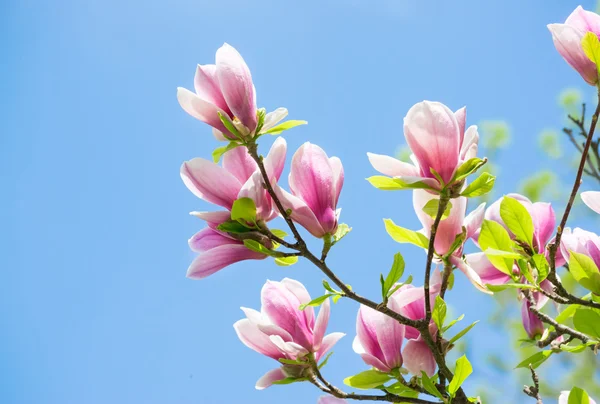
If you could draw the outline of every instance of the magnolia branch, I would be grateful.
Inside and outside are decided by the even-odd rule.
[[[449,201],[448,197],[441,196],[434,224],[432,225],[428,251],[424,286],[425,292],[426,316],[424,320],[416,321],[402,315],[390,309],[386,305],[377,303],[358,294],[350,289],[325,263],[326,254],[322,254],[322,260],[310,251],[291,218],[276,194],[268,176],[262,160],[258,153],[256,143],[248,143],[247,148],[249,154],[257,164],[261,173],[266,190],[273,200],[277,208],[295,237],[296,243],[292,244],[272,234],[268,229],[262,231],[273,240],[286,247],[297,251],[323,272],[334,284],[340,288],[344,296],[359,303],[378,311],[394,319],[402,324],[410,326],[417,329],[433,354],[441,374],[448,380],[452,380],[453,374],[446,364],[444,353],[437,346],[429,330],[429,322],[431,318],[431,307],[429,299],[429,283],[434,252],[435,236],[444,212]],[[347,398],[362,400],[401,402],[390,400],[389,392],[386,396],[363,396],[349,394]],[[454,403],[461,404],[469,402],[462,388],[458,388]],[[323,390],[335,395],[328,390],[327,386],[323,386],[315,374],[315,380],[311,382]],[[407,398],[402,397],[402,402],[431,403],[427,401],[411,401]],[[355,398],[357,397],[371,397],[369,398]]]
[[[535,370],[530,364],[529,368],[531,372],[533,382],[533,386],[525,386],[523,390],[524,393],[529,396],[536,399],[536,404],[543,404],[543,402],[539,392],[539,377],[535,371]]]

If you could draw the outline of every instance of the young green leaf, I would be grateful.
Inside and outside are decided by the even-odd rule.
[[[277,265],[286,267],[289,266],[296,264],[298,261],[298,256],[289,256],[287,257],[275,257],[274,261]]]
[[[217,112],[219,118],[227,130],[236,137],[241,140],[243,137],[241,134],[231,121],[229,117],[220,112]]]
[[[300,310],[304,310],[307,306],[317,307],[324,303],[328,298],[332,296],[337,296],[333,294],[326,294],[324,295],[316,298],[305,304],[301,304],[299,307]]]
[[[219,224],[217,227],[218,230],[229,233],[240,234],[249,232],[253,230],[236,221],[229,221]]]
[[[366,179],[376,188],[382,190],[393,190],[416,189],[432,189],[430,186],[420,181],[409,183],[399,178],[393,178],[385,176],[373,176]]]
[[[592,309],[580,308],[575,311],[573,318],[573,323],[575,328],[579,331],[599,341],[600,341],[600,313]]]
[[[514,283],[510,282],[509,283],[494,285],[490,284],[486,284],[486,286],[490,291],[495,292],[499,292],[510,288],[515,289],[537,289],[537,287],[533,285],[529,284]]]
[[[222,155],[228,151],[240,146],[240,144],[235,142],[230,142],[228,145],[219,147],[215,149],[212,153],[212,155],[214,163],[218,163],[221,159]]]
[[[451,182],[457,182],[462,180],[471,174],[475,172],[482,166],[487,162],[483,159],[475,157],[468,160],[463,163],[457,170]]]
[[[521,275],[532,285],[533,285],[537,284],[531,272],[531,269],[529,265],[528,261],[524,260],[524,259],[517,260],[517,262]]]
[[[384,390],[392,394],[402,397],[417,398],[419,394],[419,392],[412,389],[401,382],[397,382],[387,387]]]
[[[444,332],[445,332],[458,322],[462,320],[464,318],[464,314],[463,314],[456,319],[449,322],[442,330]]]
[[[403,274],[405,267],[405,263],[403,258],[399,252],[394,255],[393,265],[384,281],[382,275],[382,295],[383,299],[386,299],[390,290],[395,283],[399,281]]]
[[[510,251],[504,251],[492,248],[487,248],[484,252],[487,257],[493,257],[515,259],[519,259],[524,258],[520,254]]]
[[[438,295],[435,299],[435,304],[432,313],[432,317],[439,330],[443,329],[443,325],[446,317],[447,312],[447,308],[446,304],[442,298]]]
[[[424,389],[429,393],[443,400],[443,396],[435,386],[435,385],[424,371],[421,371],[422,376],[421,379],[422,384]]]
[[[385,227],[387,232],[396,242],[401,243],[410,243],[422,248],[427,249],[429,241],[427,237],[421,233],[417,232],[407,229],[401,227],[397,225],[390,219],[384,219]]]
[[[568,398],[568,404],[588,404],[590,403],[590,399],[586,391],[578,387],[573,387],[570,392]]]
[[[248,223],[254,223],[256,220],[256,216],[257,212],[255,203],[252,198],[244,197],[238,199],[234,201],[231,210],[231,220],[242,221]]]
[[[280,385],[284,385],[293,383],[298,382],[300,382],[308,380],[307,378],[301,378],[287,377],[287,378],[273,382],[273,384]]]
[[[450,345],[453,344],[461,338],[476,325],[479,321],[475,321],[475,322],[468,326],[464,329],[451,338],[449,342]]]
[[[435,198],[428,201],[423,208],[423,212],[430,216],[431,218],[435,219],[437,216],[439,208],[439,199]],[[442,220],[446,219],[450,214],[451,209],[452,205],[449,201],[442,215]]]
[[[258,242],[258,241],[250,239],[246,239],[242,241],[246,247],[251,250],[260,253],[270,256],[277,256],[277,252],[272,251]]]
[[[349,233],[352,229],[351,227],[344,223],[340,223],[342,224],[339,224],[335,233],[333,236],[333,240],[332,245],[336,244],[338,242]]]
[[[565,309],[556,316],[555,321],[562,324],[568,319],[572,317],[575,313],[577,309],[581,307],[581,306],[573,304],[572,305],[568,305]]]
[[[304,125],[308,123],[307,121],[301,120],[288,120],[270,129],[263,132],[261,133],[266,134],[277,135],[284,131],[288,130],[297,126]]]
[[[344,383],[349,386],[359,389],[366,389],[364,390],[375,388],[380,386],[392,379],[392,376],[386,373],[381,372],[374,370],[368,370],[357,374],[353,376],[350,376],[344,379]]]
[[[452,379],[448,387],[448,392],[450,393],[451,397],[455,397],[456,393],[460,387],[472,372],[472,366],[464,354],[463,356],[458,359],[456,363],[456,368]]]
[[[582,47],[584,52],[588,58],[590,60],[596,65],[598,74],[600,77],[600,42],[597,36],[594,32],[587,32],[584,36],[581,42]]]
[[[318,366],[318,369],[320,369],[324,367],[327,363],[329,359],[333,353],[333,351],[330,351],[326,356],[321,362]]]
[[[500,211],[500,216],[505,224],[518,240],[525,242],[530,246],[533,247],[533,237],[534,227],[532,219],[528,211],[520,202],[513,198],[506,196],[501,200]]]
[[[471,183],[461,192],[461,196],[470,198],[485,195],[493,189],[496,177],[487,172],[483,172],[480,176]]]
[[[481,229],[479,239],[479,245],[483,252],[490,248],[496,250],[512,252],[514,243],[507,232],[502,225],[494,221],[488,220],[484,220]],[[488,258],[493,265],[502,272],[512,276],[513,261],[515,261],[511,258],[498,257],[494,256],[489,256]]]
[[[574,252],[570,252],[569,270],[571,274],[580,285],[589,290],[597,294],[600,294],[600,272],[592,259],[586,255]]]
[[[547,350],[543,351],[539,351],[524,360],[517,365],[516,368],[528,368],[530,364],[535,369],[548,359],[552,355],[553,351],[551,350]]]
[[[544,254],[536,254],[532,257],[536,268],[538,272],[538,276],[537,281],[539,283],[546,279],[547,276],[549,271],[549,264]]]

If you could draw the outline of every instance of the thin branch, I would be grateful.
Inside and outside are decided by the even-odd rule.
[[[533,382],[533,386],[525,386],[523,390],[524,393],[529,396],[536,399],[536,404],[543,404],[543,402],[539,392],[539,377],[535,371],[535,369],[530,365],[529,364],[529,368],[531,372]]]

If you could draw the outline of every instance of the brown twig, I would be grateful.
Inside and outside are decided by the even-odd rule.
[[[530,369],[533,382],[533,386],[525,386],[523,390],[524,393],[529,396],[536,399],[536,404],[543,404],[543,402],[541,396],[539,392],[539,378],[534,368],[530,365],[529,364],[529,369]]]

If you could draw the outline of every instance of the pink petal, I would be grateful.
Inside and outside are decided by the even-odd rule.
[[[263,179],[261,174],[259,171],[255,171],[252,175],[241,188],[236,198],[249,198],[253,200],[257,210],[257,219],[267,221],[276,216],[273,213],[273,207],[272,200],[268,195],[263,186]]]
[[[282,357],[282,356],[275,344],[270,340],[269,336],[260,331],[256,324],[247,319],[243,319],[238,321],[234,324],[234,328],[239,338],[243,344],[259,353],[277,360]]]
[[[421,176],[433,178],[429,168],[435,169],[446,182],[450,180],[458,164],[461,141],[461,137],[459,125],[452,111],[442,104],[437,102],[424,101],[414,105],[409,111],[404,119],[404,133],[408,144],[418,160],[421,170]]]
[[[468,266],[477,273],[482,283],[486,284],[499,285],[509,282],[512,279],[507,275],[495,268],[483,252],[468,254],[465,257]]]
[[[283,119],[288,115],[287,109],[281,107],[273,111],[266,114],[261,132],[265,132],[274,127]]]
[[[466,107],[462,107],[454,113],[454,115],[458,124],[460,137],[460,143],[462,146],[464,137],[466,125]]]
[[[314,349],[319,350],[321,344],[327,327],[330,315],[330,300],[327,298],[320,308],[319,313],[316,319],[313,331],[313,345]]]
[[[221,121],[218,114],[219,112],[226,117],[228,117],[226,112],[210,102],[204,100],[194,93],[184,88],[178,87],[177,90],[177,97],[181,107],[191,116],[209,125],[223,133],[229,133]]]
[[[534,226],[534,235],[537,244],[537,248],[540,253],[544,252],[547,243],[552,236],[555,230],[555,224],[556,224],[554,211],[550,203],[544,203],[538,202],[533,204],[532,204],[530,212]]]
[[[478,148],[479,135],[477,130],[477,126],[473,125],[468,127],[464,135],[464,137],[460,151],[460,156],[461,162],[476,157],[477,152]]]
[[[252,259],[257,260],[266,258],[268,256],[247,249],[243,244],[226,244],[215,248],[199,255],[191,264],[187,271],[187,277],[193,279],[202,279],[232,264],[240,261]]]
[[[255,388],[258,390],[262,390],[266,388],[271,386],[274,382],[285,379],[286,377],[285,373],[283,372],[282,368],[277,368],[272,370],[271,370],[261,377],[256,383]]]
[[[242,185],[236,178],[223,168],[210,161],[200,158],[195,158],[183,163],[180,170],[180,174],[183,181],[187,188],[195,195],[200,198],[223,207],[227,209],[231,209],[233,202],[237,199],[238,193]]]
[[[490,291],[489,291],[483,283],[478,273],[465,262],[461,259],[453,256],[449,259],[458,269],[466,275],[468,279],[476,288],[484,293],[489,294],[494,294]]]
[[[233,116],[221,92],[216,74],[216,65],[198,65],[197,68],[194,80],[194,85],[196,93],[200,98],[216,106],[226,112],[227,116],[231,118]]]
[[[230,244],[240,245],[240,241],[235,240],[231,238],[227,237],[211,228],[205,228],[197,233],[188,240],[188,243],[191,250],[195,252],[204,252],[223,245]]]
[[[291,359],[296,359],[304,356],[310,352],[303,346],[293,341],[284,341],[280,336],[276,335],[271,335],[269,338],[278,348],[282,354]]]
[[[419,176],[419,172],[416,167],[389,156],[370,153],[367,153],[369,161],[375,170],[385,175],[392,177],[415,177]]]
[[[589,31],[594,33],[598,35],[600,34],[600,16],[593,12],[585,10],[579,5],[570,15],[566,20],[565,24],[573,27],[583,31]]]
[[[223,168],[237,178],[240,184],[244,184],[258,168],[256,163],[248,153],[247,148],[243,146],[240,146],[228,151],[223,154]]]
[[[521,310],[523,327],[530,338],[534,338],[539,335],[543,334],[544,330],[544,325],[540,319],[534,314],[529,310],[531,304],[526,300],[524,300],[522,306]]]
[[[217,75],[222,92],[227,104],[235,117],[237,117],[251,132],[256,129],[257,121],[257,112],[254,88],[250,71],[242,57],[234,48],[225,43],[216,53]]]
[[[587,191],[581,193],[581,198],[586,205],[596,213],[600,213],[600,192],[596,191]]]
[[[334,196],[334,207],[337,205],[341,191],[344,181],[344,172],[342,164],[340,159],[336,157],[330,157],[329,161],[333,171],[334,189],[335,189]]]
[[[586,31],[564,24],[549,24],[548,28],[551,32],[556,49],[566,62],[577,71],[588,84],[595,85],[598,80],[598,75],[596,66],[584,53],[581,43]]]
[[[425,371],[426,374],[431,377],[435,373],[436,367],[435,359],[425,342],[419,339],[410,339],[407,343],[403,351],[404,365],[403,365],[408,371],[414,375],[421,376],[421,371]]]
[[[377,336],[386,364],[392,369],[402,366],[403,360],[401,352],[402,344],[405,334],[405,326],[390,317],[378,312],[380,315],[380,319],[375,324]],[[399,311],[399,307],[395,307],[393,299],[390,303],[390,308],[395,311]]]
[[[273,144],[267,156],[264,160],[265,169],[269,178],[270,178],[272,182],[277,182],[281,176],[285,163],[287,147],[287,143],[283,137],[278,137]]]
[[[485,203],[481,203],[475,210],[473,210],[470,214],[466,216],[463,224],[466,229],[466,233],[467,239],[475,237],[479,231],[481,227],[484,218],[485,210]]]
[[[308,303],[312,300],[310,295],[304,285],[300,282],[296,280],[288,278],[284,278],[280,283],[290,292],[295,295],[298,300],[300,304],[304,304]],[[309,306],[304,309],[304,314],[307,319],[307,324],[312,328],[314,324],[314,311],[313,307]]]
[[[231,216],[229,211],[224,211],[202,212],[194,211],[189,214],[207,222],[208,226],[211,228],[216,229],[217,226],[226,221],[230,220],[230,216]]]
[[[273,188],[276,194],[280,200],[283,206],[287,210],[291,210],[291,219],[302,226],[314,236],[319,238],[323,237],[326,233],[315,215],[308,205],[304,201],[282,189],[282,188],[275,184]]]
[[[318,360],[326,355],[327,353],[341,338],[345,336],[345,334],[340,332],[334,332],[326,335],[323,339],[319,350],[316,355],[317,359]]]
[[[347,401],[343,399],[332,396],[322,396],[318,398],[317,404],[347,404]]]
[[[385,363],[385,358],[378,339],[376,323],[378,320],[380,313],[366,306],[361,305],[358,312],[356,326],[357,337],[361,347],[363,348],[365,352],[381,361]]]

